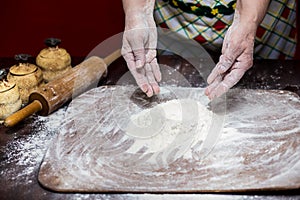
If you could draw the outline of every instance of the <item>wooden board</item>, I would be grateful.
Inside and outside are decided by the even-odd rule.
[[[69,192],[225,192],[292,189],[300,188],[300,98],[293,93],[281,91],[243,90],[231,90],[225,98],[209,106],[215,113],[211,119],[213,127],[219,127],[221,131],[217,134],[212,132],[216,137],[213,141],[205,141],[200,146],[210,145],[214,148],[207,154],[198,154],[199,144],[190,146],[179,154],[172,151],[173,146],[159,150],[159,152],[149,152],[147,148],[142,148],[134,152],[129,149],[142,139],[129,136],[123,131],[124,124],[132,114],[167,100],[187,98],[197,100],[206,105],[209,101],[203,94],[203,89],[189,88],[169,88],[158,97],[148,99],[132,87],[113,86],[95,88],[73,100],[66,112],[65,119],[62,123],[59,133],[50,146],[41,165],[38,178],[41,184],[50,190]],[[188,138],[194,138],[191,134]]]

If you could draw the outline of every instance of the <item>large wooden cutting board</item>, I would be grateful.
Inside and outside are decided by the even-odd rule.
[[[164,101],[176,98],[187,98],[197,100],[206,105],[209,101],[203,94],[203,89],[189,88],[169,88],[166,93],[155,99],[147,99],[133,87],[112,86],[95,88],[73,100],[66,112],[65,119],[62,123],[59,133],[50,146],[41,165],[38,178],[42,185],[55,191],[74,192],[225,192],[267,190],[294,189],[300,187],[300,98],[293,93],[281,91],[243,90],[231,90],[225,98],[214,106],[215,117],[220,119],[212,126],[219,126],[221,131],[211,152],[195,156],[196,146],[191,146],[180,154],[169,151],[173,146],[168,147],[168,155],[163,148],[158,152],[149,152],[147,148],[142,148],[134,152],[128,150],[141,140],[125,134],[123,130],[123,124],[132,114]],[[220,112],[223,108],[227,108],[225,116]],[[194,138],[191,134],[188,138]]]

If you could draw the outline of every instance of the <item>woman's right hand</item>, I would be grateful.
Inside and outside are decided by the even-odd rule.
[[[125,22],[125,30],[123,35],[122,54],[126,62],[129,69],[142,91],[149,97],[160,92],[158,83],[161,81],[161,74],[158,63],[156,58],[157,36],[157,31],[152,12],[151,14],[143,12],[143,8],[139,10],[133,10],[125,11],[126,15]]]

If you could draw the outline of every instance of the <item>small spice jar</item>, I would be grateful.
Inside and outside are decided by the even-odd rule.
[[[27,104],[28,102],[29,96],[31,92],[35,90],[39,87],[43,80],[43,75],[41,69],[35,65],[30,63],[28,63],[28,58],[31,56],[27,54],[20,54],[15,56],[15,59],[20,62],[19,63],[11,67],[7,76],[8,81],[13,82],[16,84],[19,89],[20,95],[22,102],[22,103]]]
[[[71,69],[71,57],[69,53],[64,49],[63,48],[59,48],[58,46],[61,42],[61,40],[56,38],[49,38],[45,40],[45,43],[48,47],[40,51],[40,52],[36,58],[36,64],[42,69],[43,75],[45,82],[49,82],[61,76]]]
[[[10,82],[5,80],[0,80],[0,119],[2,120],[17,111],[21,108],[22,102],[20,98],[20,96],[18,88],[15,83]]]

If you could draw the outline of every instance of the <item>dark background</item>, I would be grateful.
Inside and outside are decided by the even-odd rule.
[[[28,53],[35,57],[44,46],[44,39],[51,37],[61,38],[62,42],[60,46],[67,49],[71,56],[85,56],[97,45],[106,39],[114,35],[123,31],[124,27],[124,14],[122,6],[122,0],[83,0],[85,1],[57,0],[44,1],[38,0],[2,0],[0,4],[0,57],[12,57],[16,54],[23,53]],[[298,45],[297,59],[300,59],[300,45]]]
[[[66,0],[50,0],[46,1],[38,0],[2,0],[0,3],[0,57],[12,57],[16,54],[21,53],[27,53],[36,56],[41,49],[45,48],[44,40],[49,37],[56,37],[61,39],[62,43],[60,46],[67,49],[71,56],[85,56],[97,45],[106,39],[114,35],[123,31],[124,27],[124,14],[121,0],[104,1],[102,0],[86,0],[82,1]]]

